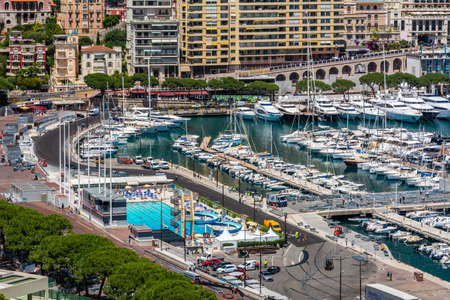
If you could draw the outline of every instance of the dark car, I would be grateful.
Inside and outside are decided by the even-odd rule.
[[[238,257],[240,258],[249,257],[249,255],[248,251],[244,249],[245,250],[239,250]]]
[[[279,272],[280,272],[280,267],[278,266],[272,266],[268,268],[267,271],[268,272],[271,274],[275,274]]]

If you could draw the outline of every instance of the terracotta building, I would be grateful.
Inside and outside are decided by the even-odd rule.
[[[10,35],[9,66],[8,75],[13,75],[17,70],[26,68],[36,63],[39,65],[40,69],[39,75],[45,75],[46,55],[46,48],[45,44],[35,43],[34,40],[28,39],[23,39],[20,31],[12,31]]]
[[[103,27],[102,23],[105,16],[105,0],[61,0],[61,11],[58,15],[58,22],[65,31],[73,35],[78,35],[94,37]]]
[[[0,21],[4,24],[6,29],[11,28],[18,25],[31,24],[38,22],[44,25],[46,18],[54,16],[54,11],[55,5],[49,0],[0,0]]]

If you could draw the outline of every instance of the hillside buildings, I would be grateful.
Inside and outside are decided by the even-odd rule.
[[[78,36],[56,35],[54,37],[55,52],[54,65],[52,70],[51,79],[51,85],[53,88],[53,90],[60,91],[69,88],[69,86],[73,86],[77,82],[78,70]]]
[[[103,73],[109,75],[122,71],[122,52],[121,47],[114,47],[113,49],[99,45],[94,46],[86,46],[82,47],[81,52],[82,53],[81,60],[81,78],[84,78],[86,75],[94,73]]]
[[[105,16],[105,0],[61,0],[61,12],[58,13],[58,22],[65,31],[73,35],[78,35],[94,37],[103,27],[102,22]]]
[[[17,70],[26,68],[31,66],[35,64],[39,67],[39,75],[42,76],[45,74],[46,56],[46,48],[45,44],[37,43],[30,39],[23,39],[20,31],[12,31],[10,35],[9,58],[8,75],[13,76]]]
[[[33,24],[39,22],[44,25],[46,18],[54,16],[54,10],[57,6],[50,0],[0,0],[0,22],[3,23],[6,29],[12,28],[18,25]]]
[[[166,0],[152,1],[143,0],[139,1],[127,1],[127,29],[128,71],[130,74],[139,73],[147,73],[149,63],[151,66],[151,71],[154,76],[162,80],[166,77],[171,77],[178,76],[179,53],[178,42],[178,22],[176,18],[175,11],[174,1]]]

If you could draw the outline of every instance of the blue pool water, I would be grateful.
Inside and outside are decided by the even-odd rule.
[[[153,230],[161,230],[161,220],[160,216],[161,208],[161,202],[147,201],[149,202],[133,203],[127,203],[127,218],[128,224],[137,225],[145,225]],[[168,229],[180,235],[181,235],[181,221],[178,221],[173,227],[170,221],[174,218],[171,214],[171,207],[163,202],[162,204],[162,221],[164,229]],[[195,233],[203,234],[204,232],[211,234],[212,230],[209,226],[195,224],[194,229]],[[190,236],[190,222],[186,222],[186,234]]]

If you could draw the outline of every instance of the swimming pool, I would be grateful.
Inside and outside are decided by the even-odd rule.
[[[161,208],[161,202],[157,202],[147,201],[149,202],[131,203],[127,203],[127,220],[128,224],[137,225],[145,225],[153,230],[161,230],[161,220],[160,216]],[[181,235],[181,221],[178,221],[173,227],[171,224],[171,220],[175,218],[171,214],[171,207],[163,202],[162,205],[162,210],[163,214],[162,220],[164,229],[168,229],[180,235]],[[205,225],[195,224],[194,229],[195,233],[203,234],[204,232],[211,234],[213,229]],[[186,222],[186,234],[190,235],[191,222]]]

